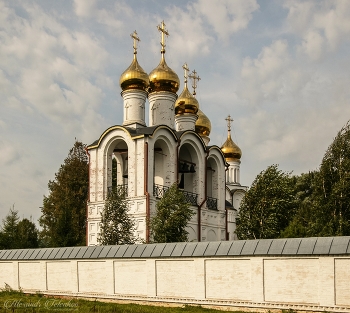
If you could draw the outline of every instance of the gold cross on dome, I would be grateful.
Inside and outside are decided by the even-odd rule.
[[[133,39],[133,44],[134,54],[137,54],[137,42],[141,41],[140,40],[140,39],[137,34],[136,30],[130,35]]]
[[[231,129],[231,122],[235,121],[231,118],[231,117],[229,114],[228,116],[225,120],[227,121],[228,130],[230,133]]]
[[[157,26],[158,32],[159,30],[162,34],[161,41],[162,50],[160,51],[163,53],[165,53],[165,36],[163,35],[169,36],[169,34],[167,30],[166,31],[165,27],[166,26],[163,20],[161,23],[162,24]]]
[[[197,81],[201,80],[202,79],[198,76],[196,71],[194,70],[193,69],[192,74],[189,75],[189,79],[190,77],[193,81],[193,86],[192,84],[193,90],[193,95],[196,95]]]
[[[186,63],[181,67],[185,70],[184,71],[185,84],[187,84],[188,74],[189,69],[187,63]]]

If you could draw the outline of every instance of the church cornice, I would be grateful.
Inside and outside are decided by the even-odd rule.
[[[150,136],[151,138],[155,136],[156,132],[162,129],[166,129],[165,130],[170,132],[172,135],[175,141],[178,141],[179,138],[177,134],[173,129],[166,125],[156,125],[158,126],[150,127],[146,127],[148,128],[152,128],[153,130],[152,134],[149,134],[149,138]]]
[[[181,131],[177,132],[178,135],[180,140],[182,140],[182,139],[185,135],[190,134],[194,135],[195,137],[199,139],[203,147],[204,151],[207,151],[207,147],[205,143],[201,137],[201,136],[197,134],[194,130],[184,130],[186,131]]]
[[[146,137],[150,137],[152,138],[158,130],[163,129],[167,130],[174,138],[177,142],[179,139],[178,133],[166,125],[160,125],[149,127],[142,127],[134,129],[135,128],[130,128],[126,126],[116,125],[114,125],[104,131],[100,138],[87,147],[88,150],[96,148],[98,148],[105,137],[111,132],[118,129],[123,131],[133,140],[134,140]]]
[[[105,137],[111,132],[118,129],[124,131],[131,139],[135,139],[136,136],[137,138],[137,133],[133,137],[132,133],[136,133],[136,132],[137,129],[128,128],[120,125],[115,125],[113,126],[112,126],[103,132],[99,139],[95,141],[90,145],[86,148],[89,150],[96,148],[98,148]],[[144,135],[140,136],[138,136],[139,138],[143,137]]]
[[[216,145],[210,145],[212,146],[208,146],[206,147],[208,152],[210,152],[210,150],[214,150],[218,151],[222,158],[224,162],[226,169],[229,165],[226,161],[225,157],[221,149]]]

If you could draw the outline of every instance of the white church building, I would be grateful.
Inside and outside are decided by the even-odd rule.
[[[228,125],[228,137],[223,146],[209,145],[211,128],[210,120],[204,113],[195,97],[198,77],[194,70],[191,75],[186,64],[184,66],[184,87],[180,95],[177,94],[180,84],[179,76],[165,62],[165,38],[168,34],[163,21],[158,29],[161,33],[161,59],[159,65],[148,75],[139,64],[137,58],[137,41],[139,41],[136,31],[131,35],[134,41],[134,56],[131,64],[120,77],[121,95],[123,99],[123,124],[111,126],[93,143],[87,147],[89,158],[89,198],[87,210],[87,245],[97,245],[101,215],[108,192],[112,186],[112,181],[125,188],[130,205],[130,213],[135,220],[137,235],[147,243],[151,239],[146,221],[156,212],[156,204],[171,185],[176,182],[190,204],[194,214],[187,227],[189,234],[189,241],[215,241],[235,239],[235,219],[246,188],[240,185],[240,167],[241,149],[231,140],[231,117],[226,118]],[[188,77],[193,79],[193,94],[189,90],[187,84]],[[145,111],[148,106],[149,120],[145,121]],[[117,167],[113,166],[113,158],[116,162]]]

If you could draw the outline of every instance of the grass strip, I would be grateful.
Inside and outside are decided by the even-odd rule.
[[[25,294],[21,291],[15,291],[7,286],[0,291],[0,313],[50,313],[74,313],[78,312],[91,313],[172,313],[198,313],[202,312],[206,313],[223,312],[218,310],[204,308],[200,306],[185,305],[180,307],[174,307],[156,306],[136,304],[125,304],[97,301],[99,300],[92,301],[74,298],[47,296],[39,293],[35,294]]]

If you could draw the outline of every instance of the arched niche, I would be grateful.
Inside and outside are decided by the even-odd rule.
[[[239,190],[235,190],[232,195],[232,203],[234,208],[239,212],[240,205],[244,196],[246,192],[244,190],[238,189]]]
[[[194,242],[198,241],[197,238],[196,232],[192,226],[187,226],[186,229],[188,233],[188,241],[190,242]]]
[[[208,229],[207,236],[207,241],[217,241],[218,239],[217,240],[217,235],[215,231],[211,229],[209,231]]]

